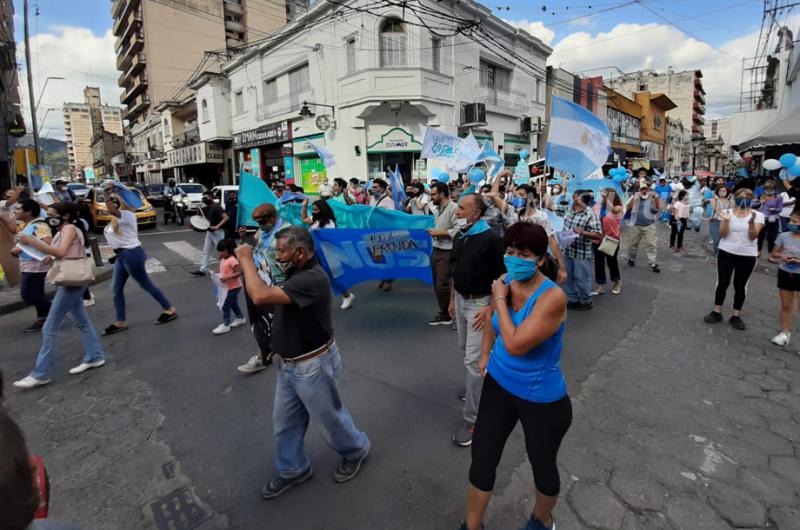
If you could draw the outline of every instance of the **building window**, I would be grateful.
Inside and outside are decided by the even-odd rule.
[[[290,71],[288,75],[289,79],[290,99],[291,109],[294,110],[299,109],[302,99],[306,94],[310,88],[309,69],[308,64],[306,64]]]
[[[400,67],[407,66],[407,37],[405,27],[399,20],[394,19],[390,19],[385,21],[381,27],[380,34],[380,67]]]
[[[656,130],[660,130],[662,122],[661,116],[659,114],[655,114],[654,117],[654,127]]]
[[[203,99],[201,103],[201,118],[203,122],[209,122],[208,105],[207,100]]]
[[[239,90],[233,93],[234,101],[234,105],[235,115],[240,115],[244,113],[243,91]]]
[[[639,86],[639,90],[637,91],[646,91],[647,87],[646,84],[640,84]]]
[[[715,138],[717,136],[718,126],[718,122],[714,121],[713,123],[712,121],[712,135],[711,133],[712,138]]]
[[[535,82],[535,101],[537,102],[541,102],[542,100],[541,86],[542,80],[538,78],[537,78]]]
[[[268,104],[274,103],[278,96],[277,83],[277,78],[273,78],[264,81],[264,91],[263,100],[265,105],[270,105]]]
[[[349,38],[346,42],[346,72],[349,74],[356,72],[356,42],[355,38]]]
[[[441,60],[442,46],[442,39],[434,35],[431,39],[431,48],[432,70],[438,72],[442,72]]]
[[[510,70],[501,67],[485,61],[480,61],[480,86],[485,87],[491,90],[508,93],[510,86]]]

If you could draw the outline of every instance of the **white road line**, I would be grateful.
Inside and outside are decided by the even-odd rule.
[[[168,271],[163,264],[159,260],[155,258],[148,258],[145,263],[146,271],[149,274],[164,272]]]
[[[199,265],[201,261],[203,254],[202,250],[185,241],[168,241],[163,243],[168,249],[195,264]],[[213,256],[209,263],[215,263],[219,261]]]
[[[166,234],[173,234],[189,232],[195,232],[191,229],[181,229],[179,230],[174,230],[170,231],[166,230],[153,231],[149,232],[139,232],[138,237],[148,236],[152,236],[157,235],[162,236]]]

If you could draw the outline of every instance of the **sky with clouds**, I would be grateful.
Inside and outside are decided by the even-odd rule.
[[[762,0],[756,0],[582,0],[578,1],[482,0],[484,4],[500,17],[540,38],[555,50],[547,63],[584,75],[618,75],[617,68],[625,72],[647,68],[663,71],[670,65],[676,70],[703,69],[709,116],[725,116],[738,109],[741,73],[741,60],[754,54],[762,16]],[[115,67],[114,41],[109,0],[31,0],[31,46],[35,95],[39,96],[47,76],[63,77],[65,80],[50,80],[42,97],[38,113],[43,136],[64,139],[61,105],[66,101],[82,101],[82,90],[85,85],[99,86],[104,103],[119,105],[120,90],[116,81],[119,75]],[[22,41],[22,0],[14,0],[17,41]],[[24,80],[24,47],[18,46],[18,54]],[[23,101],[27,102],[27,89],[23,86]]]

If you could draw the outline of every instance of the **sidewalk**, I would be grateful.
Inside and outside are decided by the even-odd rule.
[[[23,309],[29,305],[20,298],[19,286],[12,287],[7,285],[0,290],[0,316],[5,315]],[[111,278],[113,271],[113,267],[108,265],[104,265],[96,268],[96,276],[93,285],[103,282]],[[51,298],[54,296],[56,287],[54,285],[46,284],[46,294]]]
[[[707,326],[701,319],[711,309],[716,273],[705,248],[706,231],[687,233],[687,255],[672,255],[666,247],[669,232],[659,228],[661,274],[652,274],[644,266],[628,267],[620,254],[623,282],[646,282],[659,287],[655,300],[642,300],[642,310],[650,313],[645,323],[635,327],[614,349],[601,356],[581,388],[573,388],[574,419],[559,456],[563,487],[556,513],[559,528],[571,529],[700,529],[757,528],[800,529],[800,355],[796,338],[784,349],[769,342],[777,331],[778,297],[774,273],[764,274],[761,264],[751,278],[743,314],[748,330],[736,331],[725,322]],[[510,528],[519,518],[511,517],[532,506],[529,464],[520,464],[491,507],[491,528]],[[725,303],[726,318],[730,313],[732,289]],[[602,299],[596,302],[594,311],[602,311]]]

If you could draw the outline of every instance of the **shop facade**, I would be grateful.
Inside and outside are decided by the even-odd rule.
[[[285,182],[290,182],[294,180],[294,167],[290,125],[288,119],[233,134],[232,145],[236,162],[236,173],[243,169],[271,185],[278,181]]]
[[[224,151],[220,146],[210,142],[199,142],[191,145],[167,151],[165,160],[161,165],[162,172],[165,173],[164,178],[173,178],[179,182],[195,182],[203,184],[210,189],[222,181],[225,160]]]

